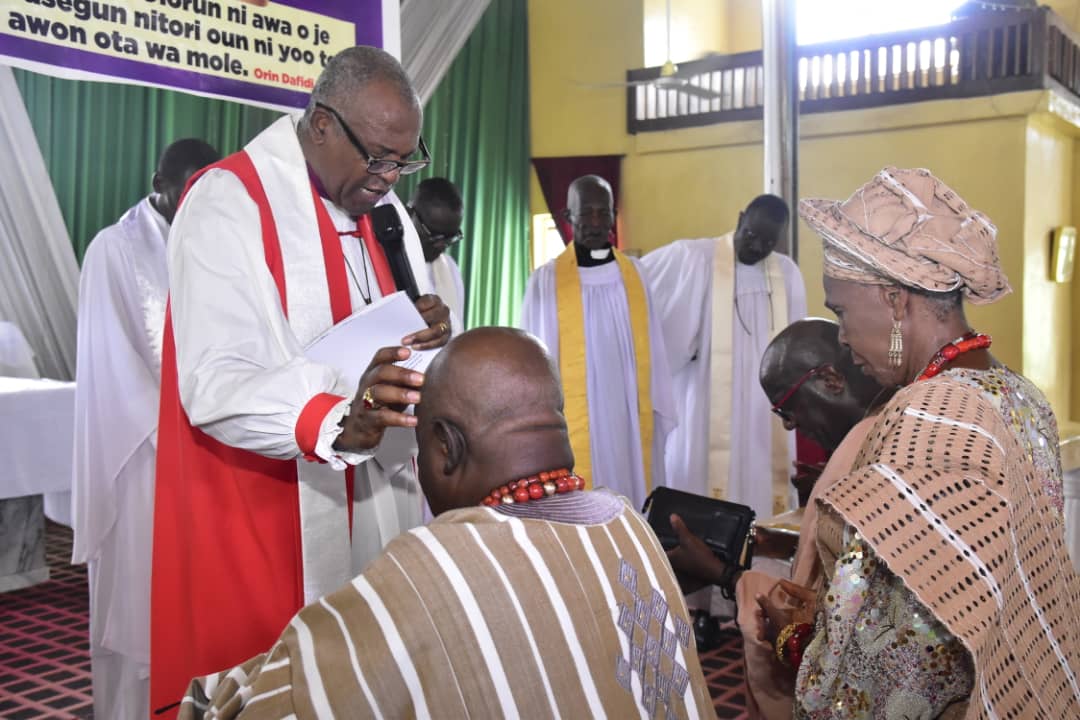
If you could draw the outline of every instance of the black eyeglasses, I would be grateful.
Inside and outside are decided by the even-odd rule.
[[[772,412],[777,415],[783,420],[788,421],[792,420],[782,408],[805,382],[815,375],[831,367],[828,363],[820,366],[812,368],[808,371],[795,383],[791,387],[771,408]]]
[[[409,212],[430,239],[434,242],[441,242],[448,246],[452,245],[463,239],[463,233],[460,229],[453,233],[437,233],[432,231],[426,224],[421,217],[419,212],[412,206],[408,206]]]
[[[316,101],[315,105],[329,113],[337,120],[349,141],[366,161],[366,168],[369,173],[376,175],[386,174],[396,169],[403,175],[409,175],[417,172],[427,167],[431,161],[431,156],[421,135],[419,139],[419,149],[424,159],[403,162],[381,158],[375,158],[366,150],[338,112],[329,106]]]

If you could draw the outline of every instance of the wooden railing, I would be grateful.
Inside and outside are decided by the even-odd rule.
[[[935,27],[866,37],[798,48],[800,113],[824,112],[950,98],[960,98],[1056,87],[1080,98],[1080,39],[1050,8],[987,13]],[[633,133],[708,125],[723,122],[761,118],[764,97],[762,55],[761,51],[717,56],[680,64],[678,78],[699,89],[692,94],[676,86],[650,83],[660,77],[660,66],[627,71],[627,80],[636,84],[627,88],[628,132]],[[706,90],[711,97],[699,97]]]

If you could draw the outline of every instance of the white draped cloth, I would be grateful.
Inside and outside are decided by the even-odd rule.
[[[465,319],[465,291],[461,271],[455,260],[448,253],[444,252],[433,261],[427,264],[430,282],[435,292],[451,310],[463,323]],[[454,328],[455,333],[464,328]]]
[[[80,282],[78,321],[73,478],[74,562],[89,563],[91,652],[95,717],[142,718],[148,714],[150,576],[155,458],[163,321],[168,288],[166,253],[168,223],[145,198],[112,225],[99,232],[86,251]]]
[[[679,240],[645,255],[642,262],[654,302],[662,322],[673,382],[679,425],[669,438],[666,455],[669,484],[676,488],[703,495],[708,495],[708,442],[710,407],[710,357],[712,337],[712,299],[715,238]],[[731,451],[727,499],[752,506],[760,519],[774,515],[771,460],[773,439],[771,405],[759,383],[759,366],[765,348],[779,329],[770,327],[773,295],[765,269],[764,260],[752,266],[736,263],[732,326]],[[789,323],[806,316],[805,287],[797,265],[786,256],[778,255],[783,273]],[[790,457],[794,460],[794,439],[789,432],[786,439]]]
[[[37,366],[43,377],[70,380],[74,370],[76,322],[76,297],[79,269],[59,205],[26,108],[10,68],[0,64],[0,156],[3,160],[3,170],[0,174],[0,316],[17,324],[35,351]]]
[[[587,389],[593,486],[609,488],[629,498],[639,510],[647,497],[637,400],[638,390],[636,362],[627,297],[618,264],[610,262],[604,265],[578,268],[583,299],[585,335],[588,346]],[[677,423],[670,374],[660,326],[653,304],[649,299],[649,319],[651,379],[651,398],[653,409],[652,487],[665,485],[664,449],[668,436]],[[551,261],[536,270],[528,282],[521,313],[521,328],[539,337],[547,347],[558,366],[561,351],[583,352],[584,348],[560,349],[555,286],[555,262]],[[638,260],[630,258],[640,273]]]
[[[31,378],[40,378],[35,362],[33,350],[17,325],[10,322],[0,321],[0,377]]]

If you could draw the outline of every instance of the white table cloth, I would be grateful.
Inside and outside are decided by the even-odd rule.
[[[45,512],[49,519],[71,526],[70,498],[72,470],[74,383],[53,380],[0,377],[0,458],[4,458],[0,474],[0,499],[13,498],[41,494],[45,495]]]

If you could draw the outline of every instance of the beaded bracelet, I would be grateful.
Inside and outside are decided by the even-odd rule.
[[[807,639],[813,632],[813,626],[807,623],[790,623],[782,629],[777,636],[775,644],[775,650],[778,660],[797,670],[801,662]]]

